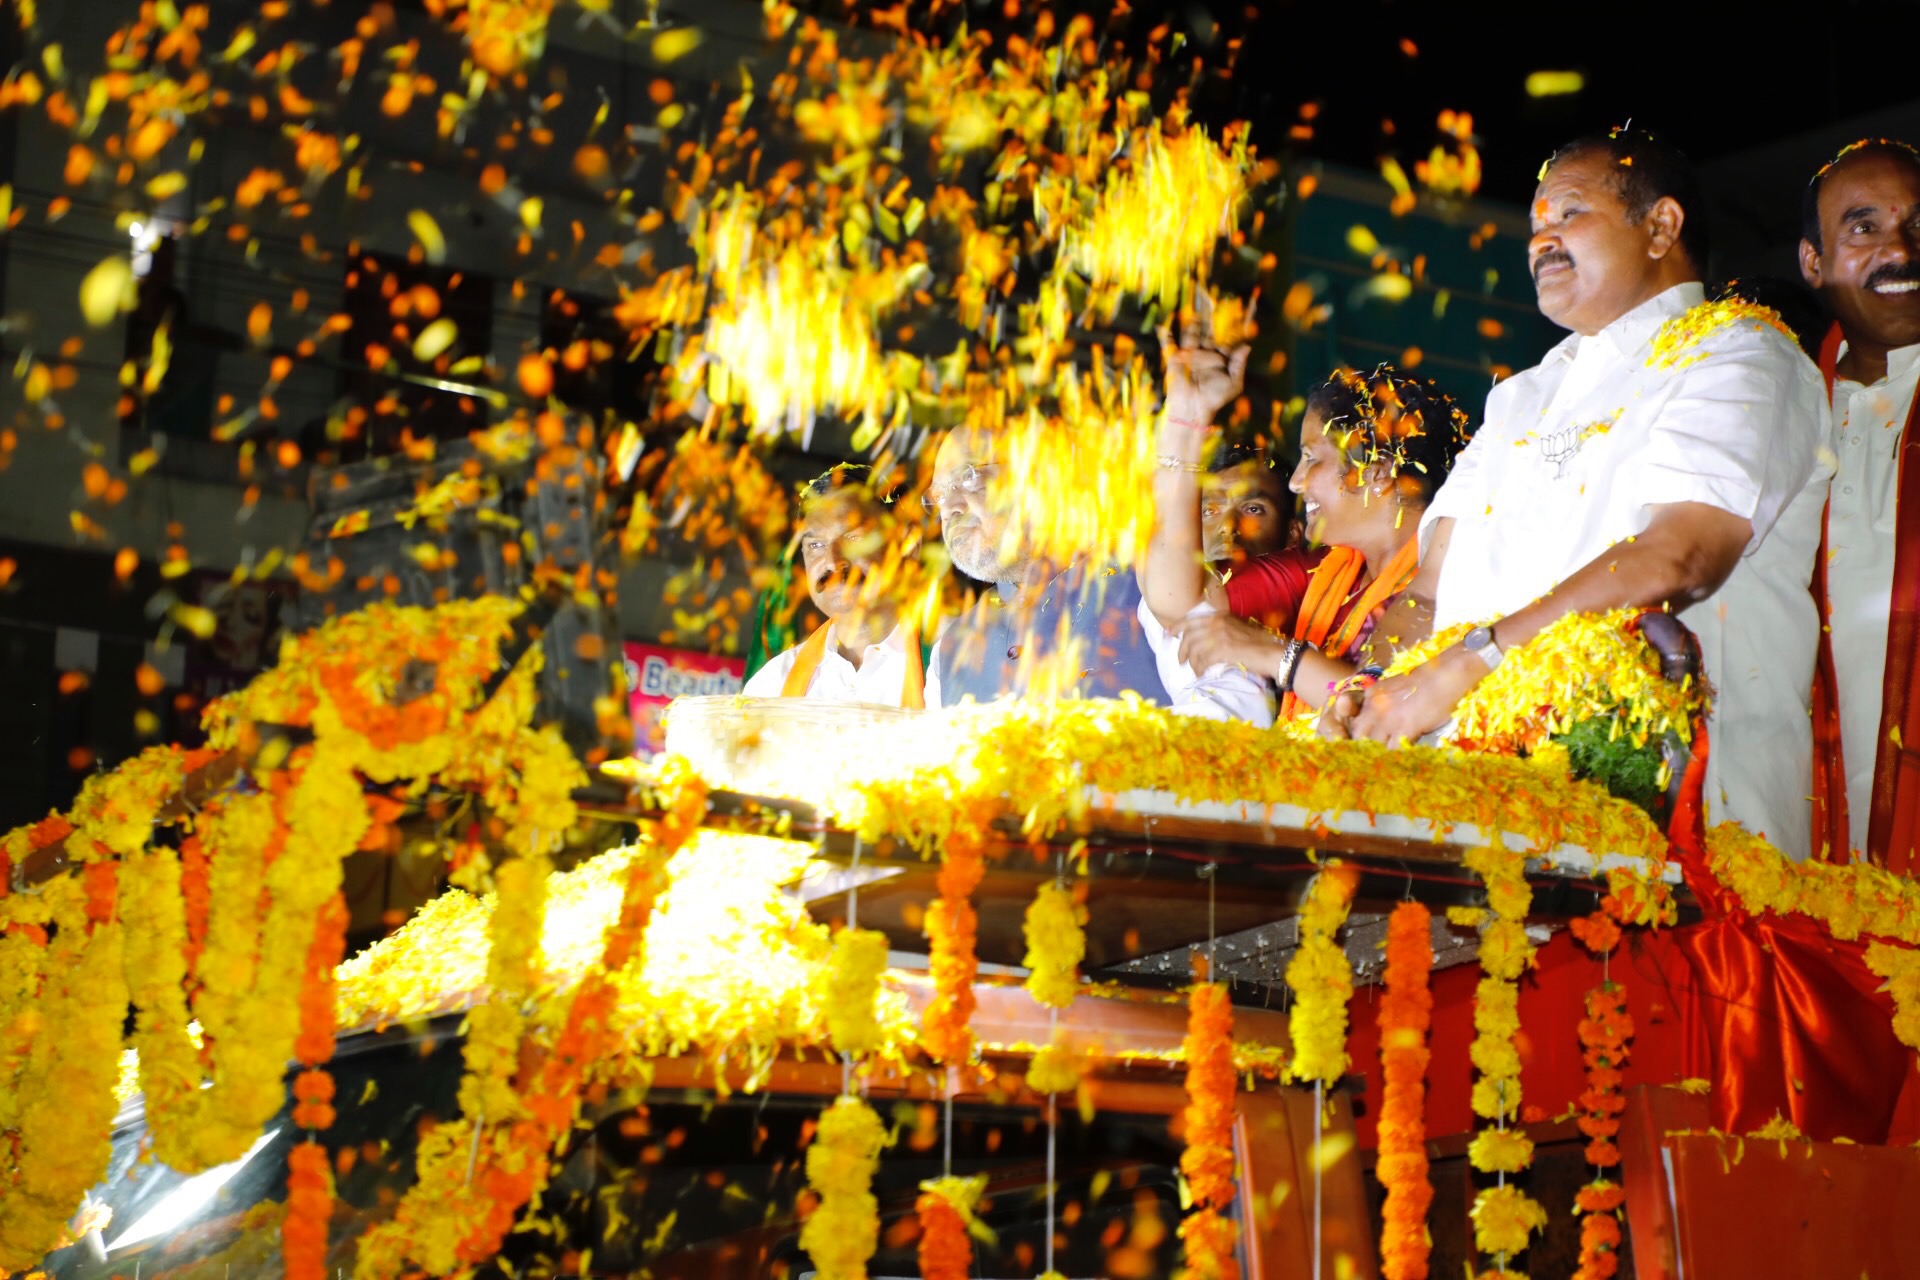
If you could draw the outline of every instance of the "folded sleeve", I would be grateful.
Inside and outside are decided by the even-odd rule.
[[[1821,464],[1821,445],[1828,435],[1828,417],[1817,371],[1799,349],[1771,331],[1764,334],[1712,335],[1702,340],[1719,348],[1674,376],[1672,391],[1655,418],[1646,443],[1631,462],[1633,490],[1647,507],[1690,502],[1712,506],[1751,521],[1750,551],[1764,539],[1789,502],[1806,487]]]

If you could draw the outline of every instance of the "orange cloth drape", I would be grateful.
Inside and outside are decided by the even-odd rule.
[[[1907,466],[1909,452],[1920,447],[1920,399],[1918,395],[1907,415],[1898,453],[1895,553],[1886,660],[1874,777],[1865,846],[1870,859],[1904,875],[1913,873],[1920,848],[1920,746],[1920,465]],[[1812,584],[1822,626],[1813,695],[1814,759],[1814,834],[1831,861],[1847,862],[1851,849],[1851,822],[1860,816],[1847,813],[1844,756],[1840,733],[1838,692],[1828,629],[1832,606],[1827,587],[1828,551],[1825,515]],[[1831,402],[1841,335],[1836,324],[1823,342],[1820,363]]]
[[[814,675],[823,657],[831,623],[826,623],[817,628],[798,649],[794,664],[783,683],[781,697],[803,697],[807,695]],[[902,638],[906,652],[906,667],[900,706],[909,709],[924,709],[924,669],[920,636],[917,628],[910,626],[903,629]]]
[[[1352,548],[1336,547],[1313,569],[1292,634],[1332,659],[1347,658],[1374,612],[1404,591],[1418,570],[1417,539],[1407,539],[1379,573],[1354,599],[1354,586],[1365,567],[1364,556]],[[1290,718],[1300,713],[1304,704],[1290,692],[1283,699],[1282,718]]]

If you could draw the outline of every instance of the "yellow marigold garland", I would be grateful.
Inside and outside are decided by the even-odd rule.
[[[1433,1195],[1425,1142],[1425,1080],[1430,1054],[1426,1036],[1431,1024],[1433,999],[1429,983],[1433,959],[1430,911],[1420,903],[1409,901],[1398,905],[1389,917],[1383,994],[1378,1013],[1383,1091],[1377,1131],[1377,1174],[1386,1194],[1382,1210],[1381,1263],[1385,1280],[1426,1280],[1431,1247],[1426,1223]]]
[[[835,1101],[822,1116],[805,1160],[809,1185],[820,1199],[801,1230],[800,1245],[813,1263],[820,1280],[865,1280],[868,1261],[877,1247],[880,1222],[877,1203],[870,1186],[887,1138],[881,1120],[864,1101],[847,1095]]]
[[[1532,1141],[1508,1126],[1518,1120],[1521,1100],[1520,1061],[1515,1039],[1519,1029],[1518,980],[1532,964],[1534,948],[1524,929],[1533,894],[1524,874],[1525,854],[1489,846],[1469,853],[1464,864],[1480,876],[1487,889],[1489,918],[1482,925],[1480,960],[1484,975],[1476,989],[1474,1023],[1477,1034],[1469,1053],[1479,1073],[1470,1098],[1475,1113],[1495,1123],[1475,1136],[1469,1148],[1470,1163],[1478,1170],[1503,1174],[1502,1184],[1478,1192],[1472,1212],[1479,1252],[1496,1257],[1496,1273],[1509,1276],[1508,1260],[1526,1247],[1530,1231],[1545,1226],[1546,1210],[1504,1179],[1531,1164]]]
[[[1638,632],[1629,630],[1638,610],[1616,610],[1603,614],[1565,614],[1511,654],[1460,701],[1455,711],[1453,740],[1465,748],[1509,754],[1534,748],[1579,723],[1596,720],[1613,722],[1613,733],[1641,745],[1670,730],[1689,742],[1695,717],[1704,707],[1703,690],[1696,684],[1674,684],[1661,675],[1659,656]],[[1458,642],[1471,627],[1461,624],[1400,653],[1388,669],[1390,676],[1407,673]]]
[[[1304,1082],[1317,1081],[1332,1086],[1345,1074],[1349,1061],[1347,1050],[1347,1006],[1352,994],[1351,964],[1335,936],[1345,922],[1356,884],[1355,874],[1336,861],[1328,861],[1312,881],[1298,917],[1298,944],[1285,972],[1285,981],[1295,997],[1288,1024],[1293,1053],[1288,1072],[1291,1079]]]
[[[882,977],[887,967],[888,947],[886,936],[876,931],[850,928],[841,930],[835,937],[827,971],[829,985],[826,1000],[825,1017],[828,1039],[834,1049],[845,1055],[858,1056],[873,1052],[882,1044],[882,1032],[876,1013]]]
[[[1732,823],[1721,823],[1707,831],[1706,849],[1709,868],[1719,883],[1733,892],[1748,912],[1804,915],[1823,924],[1838,940],[1849,941],[1868,936],[1920,946],[1920,883],[1867,862],[1840,864],[1818,861],[1794,862],[1765,840]]]
[[[1084,957],[1086,945],[1084,929],[1088,913],[1071,888],[1054,880],[1041,885],[1023,917],[1027,949],[1023,962],[1030,972],[1024,986],[1039,1004],[1063,1009],[1071,1004],[1079,988],[1078,967]]]
[[[1205,980],[1204,964],[1200,978],[1189,990],[1189,1022],[1183,1050],[1186,1063],[1185,1145],[1179,1164],[1189,1188],[1193,1209],[1182,1221],[1178,1232],[1186,1247],[1181,1275],[1189,1280],[1239,1280],[1236,1251],[1237,1225],[1228,1215],[1235,1200],[1233,1132],[1237,1081],[1232,1052],[1232,1009],[1225,986]]]
[[[123,951],[123,926],[109,913],[86,924],[70,917],[50,946],[37,1012],[54,1034],[36,1035],[18,1078],[19,1108],[12,1132],[14,1178],[0,1183],[0,1272],[26,1271],[58,1244],[83,1195],[105,1175],[111,1156],[111,1135],[123,1016],[127,1005]]]

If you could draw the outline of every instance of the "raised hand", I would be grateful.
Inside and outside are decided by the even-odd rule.
[[[1241,393],[1250,348],[1244,344],[1228,349],[1217,344],[1213,332],[1213,304],[1210,296],[1203,291],[1196,294],[1194,312],[1183,330],[1179,344],[1174,343],[1166,326],[1158,330],[1166,366],[1166,419],[1191,428],[1209,425],[1215,415]]]

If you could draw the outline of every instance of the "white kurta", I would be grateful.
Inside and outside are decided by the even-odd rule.
[[[1897,524],[1898,452],[1920,376],[1920,344],[1889,352],[1887,377],[1869,386],[1837,379],[1833,398],[1835,474],[1830,492],[1828,585],[1831,605],[1830,636],[1838,687],[1851,842],[1856,850],[1865,848],[1881,716]]]
[[[804,696],[823,700],[901,706],[907,663],[906,638],[903,628],[898,626],[880,643],[866,647],[857,668],[841,654],[834,640],[830,621],[828,641]],[[792,647],[771,658],[742,688],[743,696],[780,697],[785,683],[796,662],[800,646]]]
[[[1664,323],[1704,300],[1699,283],[1670,288],[1590,338],[1572,334],[1540,363],[1492,389],[1482,425],[1422,521],[1455,520],[1436,600],[1435,628],[1496,619],[1530,604],[1614,545],[1646,529],[1654,506],[1685,502],[1711,505],[1751,520],[1753,536],[1721,590],[1680,615],[1699,638],[1707,676],[1717,689],[1707,785],[1708,821],[1735,819],[1798,859],[1807,856],[1810,835],[1811,737],[1809,706],[1818,624],[1808,587],[1831,464],[1824,388],[1817,369],[1796,344],[1771,327],[1742,321],[1713,331],[1680,355],[1685,367],[1649,368],[1653,339]]]
[[[1142,598],[1138,606],[1138,618],[1153,655],[1173,713],[1216,720],[1242,720],[1266,729],[1274,725],[1277,703],[1271,681],[1239,667],[1221,663],[1198,675],[1178,658],[1180,638],[1165,631]],[[1213,607],[1203,601],[1189,613],[1188,618],[1214,613]]]

